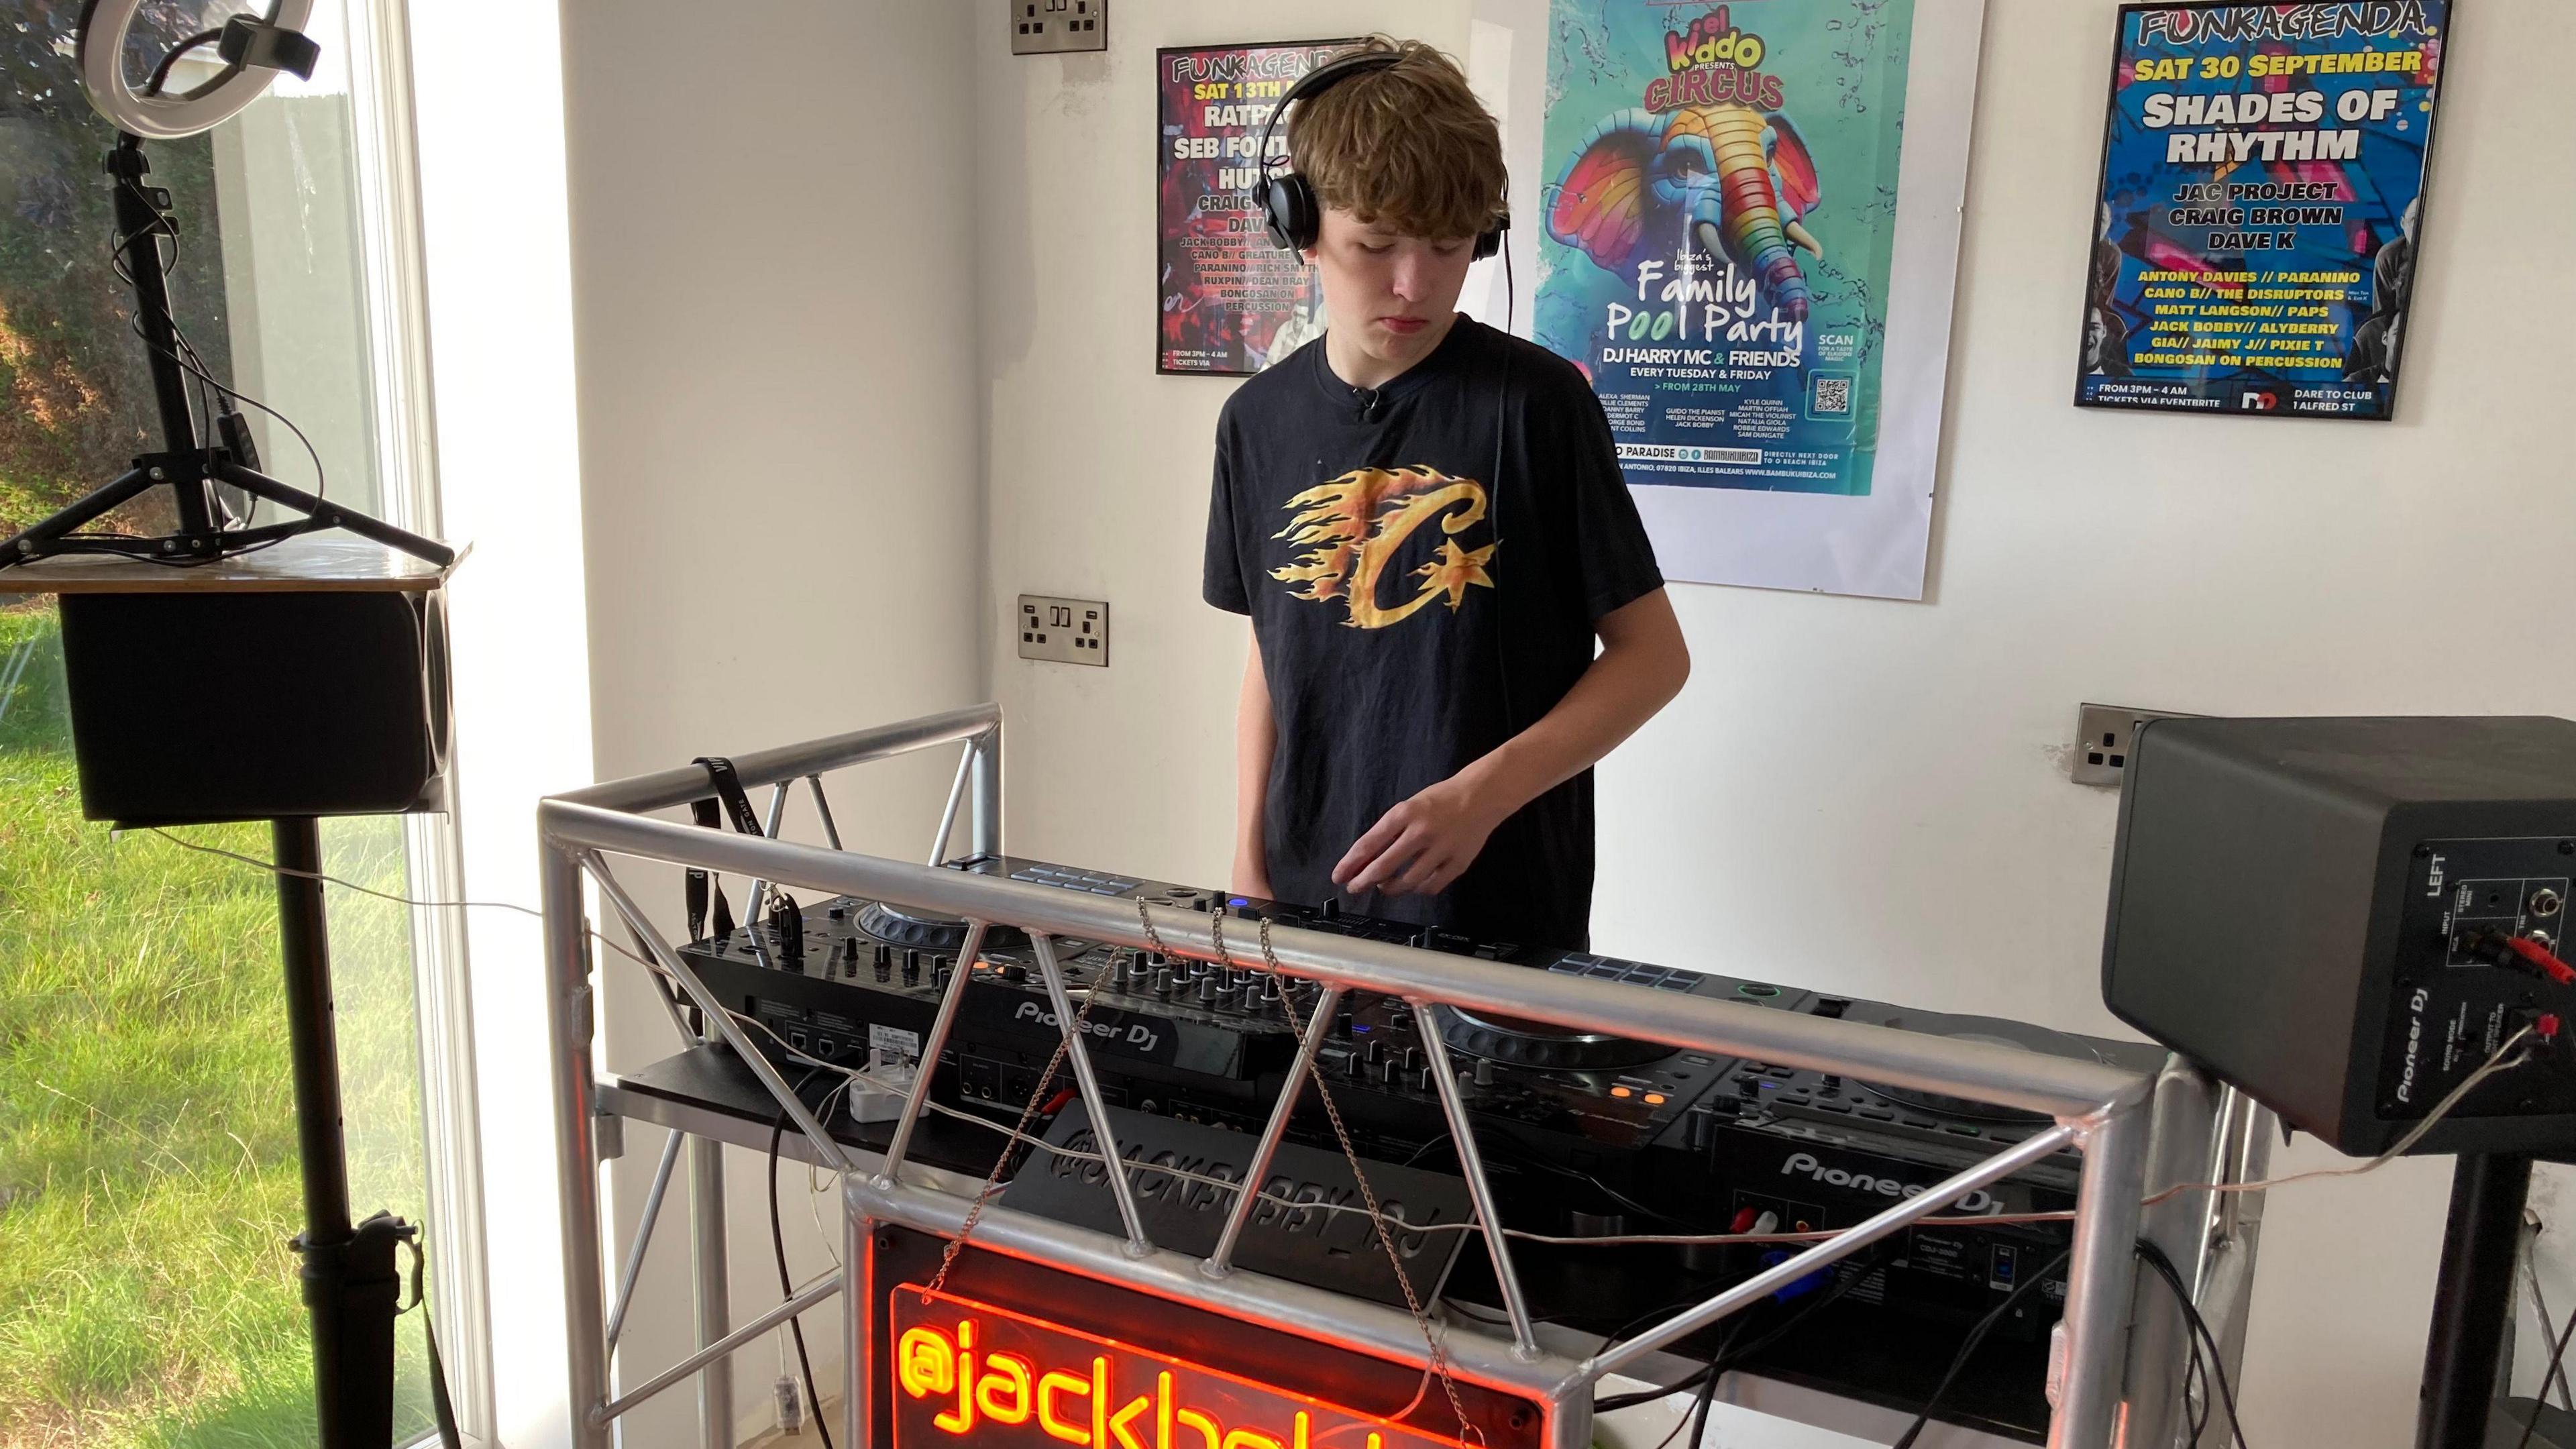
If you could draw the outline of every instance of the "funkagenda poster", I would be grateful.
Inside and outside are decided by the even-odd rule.
[[[1307,72],[1356,40],[1171,48],[1157,51],[1159,106],[1158,210],[1160,326],[1158,372],[1245,376],[1257,372],[1322,332],[1322,299],[1302,258],[1273,246],[1264,228],[1259,197],[1263,158],[1256,154],[1276,100]],[[1285,164],[1285,124],[1270,132],[1271,158]]]
[[[1908,598],[1921,597],[1983,0],[1553,0],[1544,147],[1544,224],[1534,337],[1585,370],[1603,402],[1622,464],[1668,575],[1685,579]]]
[[[2421,206],[2452,0],[2335,0],[2335,4],[2133,4],[2122,7],[2079,357],[2078,405],[2380,420],[2391,417],[2421,229]]]

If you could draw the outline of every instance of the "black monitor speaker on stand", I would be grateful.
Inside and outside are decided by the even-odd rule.
[[[2576,970],[2560,958],[2576,875],[2576,723],[2550,717],[2163,719],[2146,724],[2132,748],[2118,827],[2103,964],[2104,1000],[2114,1013],[2347,1155],[2458,1154],[2421,1400],[2418,1449],[2486,1449],[2511,1307],[2524,1200],[2534,1160],[2576,1160]]]
[[[281,68],[309,75],[316,49],[300,31],[312,0],[274,0],[265,19],[242,15],[175,46],[139,92],[122,73],[126,34],[143,0],[88,0],[77,44],[85,89],[121,133],[108,158],[118,235],[107,240],[132,285],[163,438],[123,475],[0,543],[0,594],[59,594],[75,751],[86,817],[130,826],[268,819],[272,825],[305,1218],[296,1246],[313,1333],[319,1443],[326,1449],[386,1449],[391,1444],[398,1251],[418,1230],[387,1213],[351,1221],[318,830],[321,816],[445,809],[449,722],[442,592],[454,550],[263,475],[233,390],[198,360],[173,317],[160,246],[178,233],[167,192],[149,184],[144,140],[191,136],[240,111]],[[94,530],[111,510],[166,490],[177,525],[167,536]],[[179,54],[213,43],[226,67],[184,95],[161,93]],[[301,515],[259,526],[234,518],[220,486]],[[457,1442],[433,1341],[433,1394],[443,1438]],[[202,437],[187,394],[192,379],[218,400]]]

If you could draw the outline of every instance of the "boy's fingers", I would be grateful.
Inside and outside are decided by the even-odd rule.
[[[1397,808],[1388,812],[1354,843],[1334,868],[1332,877],[1337,884],[1349,888],[1355,885],[1359,873],[1367,864],[1381,856],[1403,836],[1406,826]]]
[[[1393,842],[1355,873],[1344,888],[1353,894],[1363,894],[1370,890],[1392,889],[1387,883],[1423,852],[1424,843],[1417,831],[1408,829],[1400,833]]]

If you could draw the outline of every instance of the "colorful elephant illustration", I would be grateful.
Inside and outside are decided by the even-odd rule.
[[[1807,318],[1813,295],[1793,249],[1823,256],[1822,246],[1801,222],[1820,197],[1813,156],[1785,116],[1734,104],[1684,106],[1667,114],[1632,108],[1608,116],[1583,140],[1557,186],[1548,211],[1548,230],[1558,241],[1581,248],[1597,265],[1622,274],[1637,259],[1651,224],[1678,214],[1695,240],[1712,256],[1730,258],[1755,276],[1777,310],[1794,321]]]

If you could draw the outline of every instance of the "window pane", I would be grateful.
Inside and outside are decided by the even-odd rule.
[[[125,834],[80,819],[54,609],[44,600],[0,606],[0,1444],[296,1446],[315,1442],[308,1328],[289,1240],[303,1226],[272,876],[256,866],[185,848],[170,837],[267,861],[274,850],[265,824]],[[149,144],[150,183],[171,189],[181,235],[165,247],[177,321],[203,370],[290,416],[322,458],[332,499],[382,510],[340,5],[322,0],[311,24],[325,61],[314,79],[288,82],[209,136]],[[101,158],[115,138],[77,88],[69,38],[80,5],[37,3],[0,27],[0,536],[113,478],[161,440],[132,298],[110,261],[117,240]],[[333,886],[328,897],[353,1209],[425,1222],[426,1192],[410,914],[407,907]],[[324,823],[325,870],[387,894],[409,895],[402,822],[389,817]],[[172,41],[236,7],[147,3],[127,64],[138,82]],[[399,1331],[398,1439],[431,1429],[418,1314]],[[292,430],[249,408],[262,471],[310,490],[316,466]],[[173,515],[156,499],[112,515],[106,526],[157,534]],[[173,70],[174,90],[210,74],[211,48]],[[191,407],[205,417],[211,393],[191,385]]]

